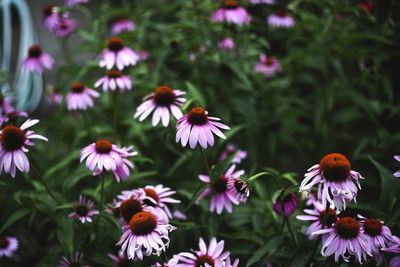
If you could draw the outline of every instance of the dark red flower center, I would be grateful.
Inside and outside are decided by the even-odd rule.
[[[149,212],[145,211],[141,211],[133,216],[129,222],[129,225],[132,231],[135,235],[146,235],[150,233],[156,228],[157,224],[157,220],[156,216]]]
[[[119,209],[121,217],[125,219],[125,221],[129,222],[134,215],[142,211],[142,206],[140,202],[138,200],[129,198],[129,199],[126,200],[122,202]]]
[[[275,12],[275,15],[281,17],[286,17],[288,13],[286,12],[288,11],[283,10],[279,10]]]
[[[158,203],[160,199],[159,200],[159,196],[155,190],[149,188],[145,188],[144,190],[146,194],[146,196],[153,198],[157,203]]]
[[[204,267],[206,263],[213,267],[214,267],[215,263],[212,257],[208,255],[203,255],[199,256],[196,260],[195,265],[197,267]]]
[[[31,46],[28,50],[28,56],[31,58],[39,58],[42,53],[41,47],[38,45],[35,45]]]
[[[57,25],[58,29],[63,30],[67,30],[69,29],[69,25],[66,20],[61,20],[59,23],[58,27]]]
[[[126,257],[122,258],[120,258],[117,263],[116,266],[119,267],[128,267],[132,266],[132,261],[131,261]]]
[[[77,262],[73,262],[67,267],[82,267],[83,265],[81,263]]]
[[[127,20],[127,17],[124,15],[118,15],[120,16],[116,16],[114,19],[114,22],[119,22]]]
[[[275,58],[271,57],[267,57],[264,61],[265,62],[263,62],[265,66],[272,66],[275,62]]]
[[[164,85],[157,88],[154,94],[154,99],[155,103],[159,106],[167,106],[167,107],[174,103],[174,102],[176,98],[174,91],[168,86]]]
[[[208,121],[208,117],[205,110],[204,109],[199,107],[194,107],[196,108],[192,108],[192,109],[189,113],[188,118],[189,122],[194,125],[203,125]]]
[[[226,177],[224,176],[220,176],[213,184],[212,186],[214,191],[217,193],[224,193],[227,189],[227,183],[228,181]]]
[[[326,223],[325,224],[326,226],[330,226],[334,223],[335,223],[337,218],[337,214],[335,210],[330,208],[327,213]],[[320,212],[320,213],[319,217],[321,222],[323,222],[324,217],[326,213],[325,209],[324,211]]]
[[[108,49],[114,52],[118,52],[119,51],[123,48],[124,48],[124,43],[122,39],[118,37],[113,37],[109,40],[108,45]]]
[[[323,173],[324,178],[329,181],[335,182],[339,182],[344,181],[348,178],[351,169],[351,165],[347,158],[343,155],[338,153],[332,153],[327,155],[322,158],[319,164]]]
[[[87,216],[89,211],[88,207],[85,205],[80,205],[76,207],[76,213],[80,216]]]
[[[8,125],[3,128],[2,131],[0,138],[1,144],[3,148],[7,151],[12,151],[20,149],[23,145],[25,141],[25,133],[18,127],[12,125]]]
[[[238,179],[236,181],[235,179],[234,185],[237,192],[242,195],[246,195],[247,194],[248,186],[246,182],[242,180]]]
[[[376,236],[381,234],[382,228],[383,225],[379,219],[375,219],[371,218],[370,219],[366,219],[364,223],[364,227],[365,233],[371,236]]]
[[[43,12],[44,17],[48,17],[48,16],[52,15],[54,7],[54,5],[46,5],[45,7],[44,5]]]
[[[334,227],[338,235],[344,239],[352,239],[358,236],[360,228],[359,224],[354,218],[348,217],[344,217],[340,219],[335,223]]]
[[[108,71],[107,72],[107,76],[110,78],[118,78],[123,76],[123,73],[122,72],[118,70],[113,69]]]
[[[234,9],[240,6],[238,2],[234,0],[225,0],[223,6],[225,7],[223,8],[230,9]]]
[[[80,82],[76,82],[72,84],[71,87],[71,91],[75,93],[82,93],[84,91],[85,87],[86,86],[82,83]]]
[[[4,237],[2,238],[0,238],[0,249],[4,249],[8,248],[10,242],[9,242],[8,238]]]
[[[96,151],[101,154],[105,154],[109,153],[112,149],[112,143],[110,141],[106,140],[100,140],[95,143],[95,145]]]

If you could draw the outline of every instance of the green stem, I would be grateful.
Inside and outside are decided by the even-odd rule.
[[[83,111],[83,116],[86,126],[88,135],[91,140],[93,137],[92,129],[90,123],[90,119],[89,121],[88,115],[86,111]]]
[[[211,170],[208,163],[207,158],[203,149],[204,148],[199,147],[202,155],[203,160],[209,176],[210,176],[210,180],[211,178]]]
[[[294,234],[292,230],[289,218],[285,219],[287,220],[287,224],[290,235],[294,243],[297,245],[297,239],[296,239]]]
[[[49,195],[56,203],[60,205],[62,204],[55,196],[50,189],[50,188],[37,169],[32,165],[31,164],[32,169],[36,175],[39,179],[42,184],[45,188],[45,189]]]

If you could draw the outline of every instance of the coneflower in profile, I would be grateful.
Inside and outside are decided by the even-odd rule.
[[[265,54],[261,54],[259,58],[259,62],[255,67],[255,71],[263,74],[266,79],[267,79],[281,72],[282,72],[282,67],[278,59],[274,57],[270,56],[266,56]]]
[[[246,25],[250,23],[251,19],[251,17],[247,10],[241,6],[240,5],[238,1],[232,0],[225,0],[222,6],[216,10],[212,16],[211,20],[214,22],[224,22],[232,24],[242,25]]]
[[[114,35],[118,35],[124,32],[132,32],[135,28],[136,27],[134,22],[125,16],[118,16],[114,21],[112,24],[111,29],[112,34]]]
[[[101,67],[105,67],[109,70],[116,66],[119,70],[123,70],[124,68],[132,65],[136,65],[140,59],[139,55],[135,51],[130,48],[126,47],[122,39],[118,37],[112,37],[109,41],[107,46],[100,55],[100,59],[99,66]]]
[[[54,59],[49,55],[47,53],[43,52],[40,46],[38,45],[34,45],[29,48],[28,52],[28,56],[24,59],[23,63],[23,67],[27,70],[31,72],[36,72],[41,73],[46,69],[50,69],[52,68],[54,63]]]
[[[275,13],[268,16],[267,21],[268,25],[272,26],[273,27],[290,28],[294,26],[295,22],[294,18],[287,12],[283,10],[282,10],[275,12]]]
[[[76,82],[71,85],[71,89],[69,93],[68,93],[66,97],[67,107],[68,110],[85,110],[89,108],[94,106],[94,103],[93,98],[96,98],[100,96],[100,94],[94,90],[87,87],[82,83],[80,82]]]
[[[132,86],[132,81],[130,77],[130,76],[124,74],[119,70],[112,69],[112,70],[107,71],[106,76],[103,77],[98,80],[94,85],[96,88],[102,86],[103,91],[106,92],[109,90],[114,91],[118,90],[119,92],[123,92],[127,90],[131,90]]]

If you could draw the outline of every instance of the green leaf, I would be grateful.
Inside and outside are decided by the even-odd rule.
[[[205,107],[205,104],[206,102],[202,94],[194,85],[189,82],[186,82],[186,87],[187,87],[189,92],[198,103],[201,107]]]
[[[31,211],[27,209],[20,209],[18,210],[10,216],[8,218],[5,222],[0,230],[0,234],[10,226],[30,213]]]
[[[235,154],[233,154],[224,160],[217,163],[211,170],[210,176],[211,180],[212,181],[216,181],[225,171],[231,164],[233,159],[235,156]]]
[[[284,239],[284,236],[280,235],[269,238],[269,240],[262,246],[251,256],[246,265],[246,267],[248,267],[258,262],[264,257],[267,255],[271,255],[272,254],[277,250],[279,249],[281,244]]]

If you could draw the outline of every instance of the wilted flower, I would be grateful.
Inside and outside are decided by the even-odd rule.
[[[30,168],[29,160],[25,154],[28,152],[27,146],[33,146],[34,144],[32,140],[35,139],[40,139],[48,142],[48,139],[41,135],[35,134],[35,132],[31,130],[25,132],[25,130],[31,127],[39,122],[39,120],[32,120],[28,119],[19,127],[12,125],[8,125],[3,127],[0,132],[0,175],[4,169],[5,173],[10,173],[12,177],[15,177],[17,168],[22,172],[29,172]]]
[[[49,55],[47,53],[43,52],[40,46],[38,45],[34,45],[30,47],[28,51],[28,55],[24,60],[22,64],[25,69],[31,72],[36,72],[41,73],[46,69],[50,69],[52,68],[54,63],[54,59]]]
[[[78,220],[82,223],[88,222],[92,222],[92,217],[95,215],[99,214],[99,210],[95,210],[95,206],[93,201],[91,200],[86,200],[81,194],[79,197],[79,201],[74,201],[72,204],[74,211],[68,215],[68,217],[77,219]]]
[[[161,121],[164,127],[167,127],[170,121],[170,115],[173,115],[178,121],[183,115],[179,107],[186,102],[186,99],[182,97],[186,92],[179,90],[174,90],[166,85],[164,85],[159,87],[152,93],[144,98],[144,102],[140,105],[138,107],[135,114],[134,113],[134,118],[139,118],[139,121],[142,121],[153,112],[152,121],[152,125],[155,126]]]
[[[76,21],[73,19],[64,16],[60,18],[59,17],[58,23],[54,26],[52,31],[56,36],[60,38],[64,38],[68,36],[76,29],[77,25]]]
[[[288,13],[285,11],[279,11],[275,13],[268,16],[267,21],[268,25],[272,26],[273,27],[278,27],[289,28],[293,27],[293,26],[295,22],[294,18]]]
[[[357,172],[351,170],[351,165],[347,158],[343,155],[338,153],[332,153],[325,156],[321,159],[320,163],[315,165],[308,169],[308,173],[305,174],[305,177],[300,186],[300,191],[305,191],[310,192],[314,185],[318,185],[318,194],[317,198],[321,200],[323,206],[326,206],[326,202],[328,202],[335,206],[339,211],[345,209],[347,201],[355,200],[358,191],[357,187],[361,189],[359,182],[360,179],[365,179]]]
[[[1,125],[7,122],[16,120],[18,118],[27,118],[28,116],[29,115],[25,112],[21,111],[13,111],[0,116],[0,125]]]
[[[169,233],[176,229],[175,227],[163,221],[152,208],[147,208],[147,210],[141,211],[132,216],[132,217],[127,225],[123,226],[123,233],[117,245],[121,245],[121,251],[127,254],[128,258],[134,260],[138,259],[142,261],[143,255],[148,256],[153,254],[159,256],[169,245]]]
[[[216,117],[212,117],[208,116],[208,112],[202,108],[198,107],[194,107],[189,113],[185,115],[177,121],[177,125],[176,142],[181,141],[182,146],[185,147],[189,143],[190,147],[194,149],[198,143],[204,148],[214,145],[214,140],[213,133],[223,139],[227,139],[219,128],[224,129],[231,129],[227,126],[219,122],[221,119]]]
[[[66,6],[72,6],[81,4],[86,3],[87,3],[91,0],[66,0],[64,1]]]
[[[115,90],[119,89],[120,92],[124,92],[126,90],[131,90],[132,86],[132,81],[129,75],[124,75],[121,71],[112,69],[112,70],[107,71],[107,74],[96,82],[94,86],[97,88],[98,87],[102,86],[103,91],[106,92],[109,90],[115,91]]]
[[[232,165],[228,170],[215,181],[211,181],[209,176],[205,175],[199,175],[199,179],[203,182],[208,184],[208,188],[203,191],[199,197],[197,201],[201,200],[208,195],[211,194],[210,211],[213,212],[216,210],[217,214],[221,214],[224,208],[230,213],[232,212],[232,204],[239,205],[239,199],[235,196],[237,195],[230,192],[228,185],[231,180],[238,179],[244,174],[244,170],[235,171],[236,165]]]
[[[60,262],[58,267],[91,267],[88,265],[84,264],[84,262],[83,253],[77,252],[74,257],[73,257],[69,259],[65,257],[62,258]]]
[[[85,110],[90,107],[94,107],[94,103],[92,98],[96,98],[100,96],[100,94],[94,90],[91,89],[85,86],[83,83],[79,82],[74,82],[71,87],[71,91],[68,93],[66,97],[67,107],[68,110]]]
[[[218,42],[218,47],[221,49],[231,50],[235,49],[235,43],[233,39],[229,37],[223,39]]]
[[[112,27],[111,31],[113,35],[118,35],[124,32],[130,32],[134,30],[135,28],[135,23],[131,20],[124,16],[120,16],[116,18],[112,25]]]
[[[123,40],[118,37],[112,37],[109,41],[106,49],[104,49],[100,56],[100,61],[99,63],[100,67],[105,67],[109,70],[116,66],[119,70],[123,70],[125,66],[126,67],[132,65],[136,65],[140,59],[138,54],[133,50],[125,46]]]
[[[294,212],[297,208],[298,204],[298,200],[295,194],[293,192],[283,197],[283,199],[280,197],[274,202],[272,207],[277,214],[283,215],[287,217],[294,213]]]
[[[176,192],[167,187],[162,186],[164,185],[159,185],[155,186],[147,185],[143,190],[145,191],[146,195],[149,199],[145,201],[146,205],[150,206],[154,208],[158,211],[159,214],[165,213],[165,217],[166,217],[165,221],[167,221],[172,218],[172,215],[167,205],[167,204],[174,203],[180,203],[180,200],[175,199],[171,197],[172,195],[176,194]]]
[[[362,232],[360,228],[360,224],[353,218],[349,217],[344,217],[338,219],[334,224],[332,228],[324,229],[314,232],[313,235],[327,234],[326,240],[323,240],[321,254],[326,257],[334,255],[335,262],[339,262],[340,255],[344,261],[348,262],[351,255],[355,256],[359,263],[361,264],[367,259],[367,255],[371,256],[371,248],[368,244],[367,245],[368,241]]]
[[[242,160],[246,158],[247,157],[247,153],[248,152],[237,149],[234,145],[230,144],[228,144],[225,149],[221,154],[219,158],[219,160],[224,160],[228,158],[229,156],[234,154],[235,155],[233,159],[232,158],[232,163],[235,163],[240,164]]]
[[[209,266],[222,267],[225,260],[227,260],[230,254],[229,251],[223,252],[224,246],[224,241],[217,242],[216,237],[212,238],[208,247],[202,238],[200,238],[199,243],[199,250],[193,250],[190,252],[183,252],[176,255],[173,257],[179,261],[177,266],[194,267],[205,266]]]
[[[396,171],[393,175],[396,177],[400,177],[400,170]],[[396,155],[394,156],[395,160],[397,160],[399,163],[400,161],[400,155]]]
[[[17,239],[14,237],[6,236],[2,236],[4,237],[0,237],[0,258],[3,257],[12,257],[17,249],[18,249],[19,244]]]
[[[244,25],[249,24],[251,20],[251,16],[248,13],[245,8],[241,7],[240,5],[237,1],[233,0],[225,0],[222,7],[218,8],[214,13],[211,19],[214,22],[223,22],[235,24],[240,25]]]
[[[278,73],[282,71],[282,68],[280,63],[278,59],[274,57],[270,56],[267,57],[265,54],[261,54],[259,59],[260,61],[255,67],[255,71],[263,74],[265,78],[269,78]]]

